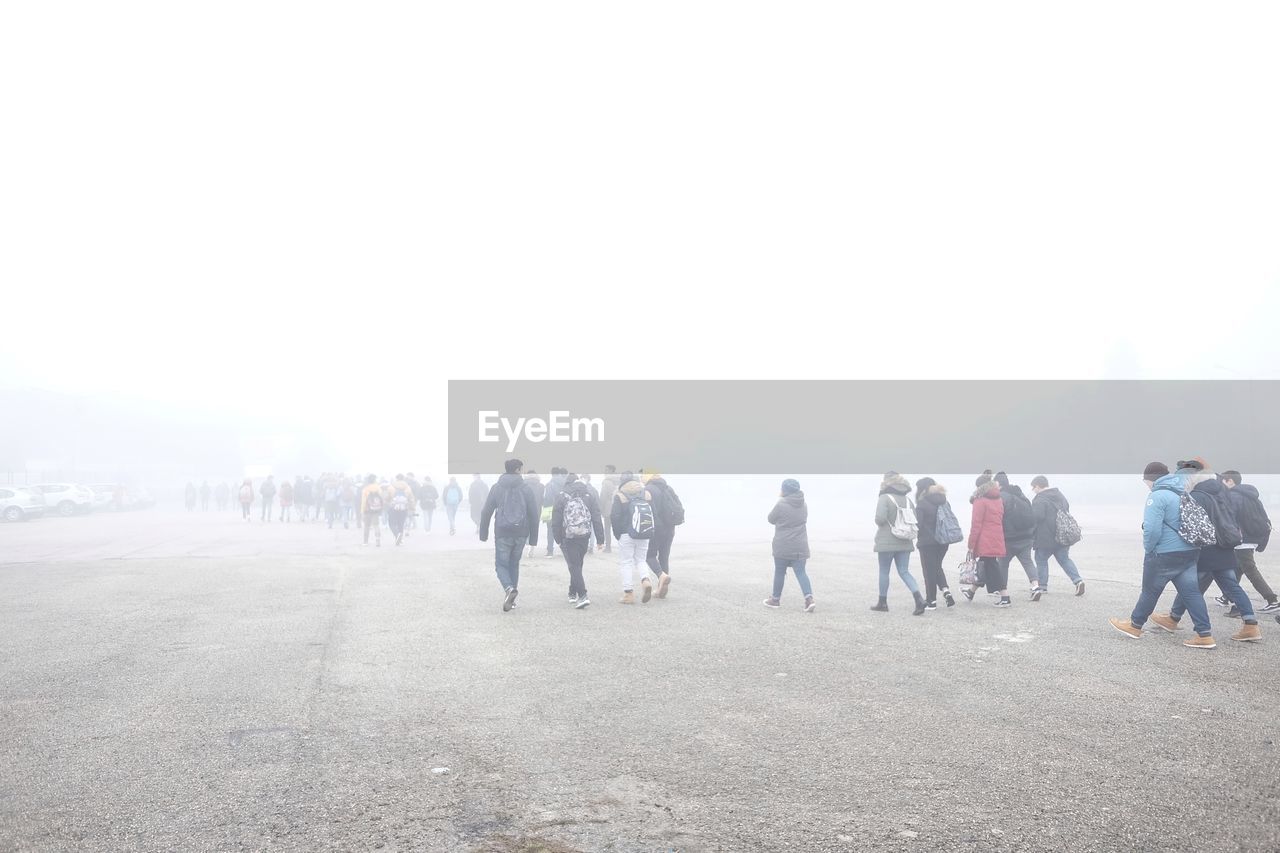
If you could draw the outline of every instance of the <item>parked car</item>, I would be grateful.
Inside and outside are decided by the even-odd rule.
[[[42,496],[29,488],[14,486],[0,487],[0,515],[5,521],[14,522],[43,516],[46,511],[46,505]]]
[[[121,484],[94,484],[89,487],[94,494],[94,509],[99,510],[109,510],[116,511],[145,509],[154,505],[155,501],[146,489],[139,486],[127,487]]]
[[[71,516],[78,512],[90,512],[94,505],[94,492],[86,486],[72,483],[43,483],[29,487],[42,495],[48,511],[58,513],[64,516]]]

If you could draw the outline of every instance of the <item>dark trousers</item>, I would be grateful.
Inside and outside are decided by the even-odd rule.
[[[1235,552],[1241,576],[1247,577],[1253,587],[1265,600],[1269,604],[1277,600],[1276,594],[1266,581],[1257,567],[1254,549],[1240,549]]]
[[[1241,612],[1242,620],[1248,623],[1257,621],[1250,599],[1239,584],[1235,571],[1228,568],[1221,568],[1214,571],[1198,571],[1198,585],[1201,599],[1212,583],[1216,582],[1223,595],[1233,602]],[[1180,591],[1174,602],[1169,615],[1177,622],[1190,607]]]
[[[566,538],[561,544],[562,554],[566,562],[570,577],[569,592],[570,596],[586,597],[587,592],[583,575],[583,564],[589,543],[587,538]]]
[[[949,588],[943,565],[943,560],[950,546],[944,545],[937,545],[919,544],[919,551],[925,583],[925,599],[931,602],[936,601],[937,590]]]
[[[998,593],[1008,588],[1008,568],[1009,564],[1004,558],[990,557],[981,557],[979,561],[981,571],[985,580],[987,591],[991,593]]]
[[[656,575],[669,574],[669,560],[675,531],[674,527],[656,528],[649,542],[649,547],[646,561],[651,571]]]
[[[407,511],[390,510],[388,513],[388,520],[391,533],[396,537],[397,541],[401,538],[405,527],[407,516]]]

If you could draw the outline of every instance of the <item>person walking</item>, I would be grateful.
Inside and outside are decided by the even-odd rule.
[[[909,563],[918,529],[914,505],[909,496],[911,487],[907,480],[896,472],[888,472],[880,486],[875,516],[876,532],[873,550],[878,554],[879,568],[879,595],[877,603],[871,609],[878,612],[888,612],[887,600],[891,570],[895,565],[898,574],[915,599],[914,615],[922,615],[925,611],[925,601],[914,578],[909,572]]]
[[[652,596],[652,585],[647,576],[647,555],[655,524],[651,495],[632,472],[624,471],[619,479],[619,489],[615,492],[610,514],[610,523],[615,537],[618,541],[619,565],[623,593],[620,603],[626,605],[635,604],[634,585],[637,568],[641,571],[642,603],[648,603]]]
[[[439,492],[429,476],[424,476],[420,492],[420,504],[422,511],[424,532],[431,533],[434,514],[439,496]]]
[[[481,521],[478,535],[481,542],[487,542],[491,518],[494,522],[495,556],[495,572],[504,591],[502,610],[508,612],[515,607],[519,589],[519,566],[522,553],[526,544],[536,548],[540,522],[540,504],[522,474],[523,462],[514,458],[505,461],[505,470],[489,492],[481,514]]]
[[[597,539],[603,536],[603,524],[601,510],[597,498],[575,474],[567,473],[564,484],[553,507],[551,533],[559,544],[570,575],[568,599],[570,604],[580,610],[590,605],[583,573],[583,564],[593,533]]]
[[[1227,470],[1221,474],[1222,483],[1228,490],[1228,497],[1237,519],[1242,535],[1242,543],[1235,550],[1241,575],[1247,577],[1253,587],[1264,599],[1266,603],[1259,611],[1264,614],[1280,613],[1280,601],[1258,568],[1255,555],[1264,552],[1269,542],[1272,526],[1256,486],[1245,484],[1239,470]],[[1232,603],[1223,596],[1216,600],[1225,607]],[[1237,616],[1236,609],[1233,605],[1227,616]]]
[[[482,511],[490,488],[484,481],[480,473],[473,473],[473,480],[468,489],[468,499],[470,515],[475,526],[478,531]]]
[[[1035,526],[1033,536],[1034,559],[1037,571],[1036,590],[1033,594],[1033,600],[1038,600],[1048,589],[1049,560],[1052,555],[1074,585],[1076,597],[1085,593],[1085,583],[1070,555],[1071,544],[1060,543],[1058,520],[1061,514],[1069,516],[1069,502],[1059,489],[1050,486],[1047,477],[1039,475],[1030,482],[1035,496],[1032,503]]]
[[[259,492],[262,499],[262,506],[261,521],[269,523],[272,521],[272,517],[274,510],[274,501],[277,490],[273,475],[269,475],[260,488]]]
[[[281,511],[280,520],[284,522],[291,522],[292,514],[292,509],[294,502],[294,486],[286,479],[280,484],[279,491],[279,499]],[[305,515],[301,515],[300,519],[305,521]]]
[[[354,481],[349,477],[344,476],[341,484],[339,501],[342,520],[344,529],[348,529],[355,516],[357,505],[359,498]]]
[[[369,474],[365,480],[365,484],[360,497],[360,515],[363,525],[363,544],[368,545],[371,530],[375,536],[375,547],[381,547],[381,516],[385,506],[384,494],[375,474]]]
[[[216,508],[220,512],[227,509],[230,493],[230,489],[228,485],[225,481],[220,481],[214,490]]]
[[[324,502],[325,516],[327,529],[333,529],[334,524],[341,514],[341,507],[342,487],[336,475],[331,474],[324,481],[322,485],[322,497]]]
[[[948,607],[955,606],[955,600],[950,591],[943,564],[944,559],[950,545],[965,541],[956,516],[948,501],[945,488],[929,477],[924,477],[916,481],[916,511],[918,523],[918,547],[925,584],[925,606],[927,611],[937,610],[937,594],[941,593]]]
[[[971,525],[968,543],[968,557],[979,561],[981,576],[985,581],[988,592],[999,596],[994,606],[1005,608],[1010,607],[1011,603],[1007,587],[1007,572],[1009,563],[1001,560],[1007,554],[1004,539],[1004,504],[1001,498],[999,484],[985,472],[976,481],[977,488],[972,498]],[[967,599],[972,601],[977,590],[977,585],[962,589]]]
[[[441,500],[445,508],[449,526],[449,534],[453,536],[456,532],[456,515],[463,498],[463,493],[454,476],[450,478],[441,495]]]
[[[403,474],[396,474],[390,489],[390,497],[387,505],[389,529],[395,539],[395,545],[400,546],[405,536],[407,518],[414,504],[413,492]]]
[[[557,499],[566,481],[568,470],[558,467],[552,467],[551,476],[543,495],[542,506],[542,518],[546,526],[546,557],[554,556],[554,546],[556,541],[552,535],[551,527],[554,508]]]
[[[641,472],[645,487],[650,494],[654,517],[654,528],[646,557],[646,563],[656,579],[657,587],[655,592],[656,598],[663,599],[667,597],[671,581],[670,568],[670,557],[676,528],[685,522],[685,510],[678,496],[657,470],[645,469]]]
[[[254,490],[252,484],[251,479],[246,478],[241,485],[238,496],[239,501],[242,511],[242,517],[247,522],[251,521],[251,516],[250,512],[252,503],[254,499]]]
[[[607,511],[611,510],[619,482],[615,465],[605,465],[605,475],[602,479],[599,491],[601,506]],[[611,553],[613,537],[611,525],[605,525],[604,553]]]
[[[212,494],[212,488],[206,479],[200,487],[200,500],[201,510],[205,512],[209,511]]]
[[[1227,488],[1210,471],[1200,471],[1188,477],[1183,488],[1205,511],[1213,525],[1215,542],[1201,546],[1197,560],[1198,595],[1201,599],[1211,584],[1216,583],[1223,594],[1234,603],[1244,622],[1242,630],[1231,636],[1231,640],[1247,642],[1261,640],[1261,632],[1251,601],[1238,582],[1237,572],[1239,567],[1235,549],[1242,539],[1236,517],[1227,497]],[[1179,592],[1169,613],[1153,615],[1150,620],[1166,631],[1172,632],[1178,630],[1178,623],[1189,606],[1185,597]]]
[[[546,488],[536,471],[531,470],[525,476],[525,482],[529,485],[531,492],[534,496],[539,508],[543,507]],[[534,549],[530,546],[529,557],[531,558],[536,556]],[[542,523],[541,509],[540,510],[539,524]]]
[[[994,474],[994,479],[1000,487],[1001,499],[1004,509],[1003,521],[1006,555],[1001,558],[1003,571],[1006,577],[1012,561],[1016,558],[1022,566],[1028,582],[1029,597],[1033,601],[1040,601],[1037,570],[1032,556],[1035,524],[1031,502],[1019,486],[1011,484],[1006,473],[1001,471]]]
[[[198,498],[198,490],[194,483],[189,481],[185,490],[185,504],[188,512],[195,512]]]
[[[1159,462],[1151,462],[1143,470],[1143,480],[1150,492],[1144,510],[1142,529],[1144,557],[1141,593],[1129,619],[1110,618],[1109,623],[1115,630],[1133,639],[1140,639],[1145,625],[1166,586],[1172,582],[1190,613],[1196,635],[1183,642],[1184,646],[1197,649],[1216,649],[1209,619],[1208,610],[1198,584],[1197,564],[1200,548],[1186,539],[1200,532],[1182,528],[1182,501],[1185,478],[1195,471],[1183,469],[1171,475],[1167,466]]]
[[[775,528],[772,544],[774,567],[772,595],[763,602],[766,607],[779,608],[788,568],[792,569],[804,597],[803,610],[808,613],[815,613],[816,605],[806,568],[810,553],[807,531],[808,508],[798,480],[788,478],[782,482],[779,498],[768,516],[768,520]]]

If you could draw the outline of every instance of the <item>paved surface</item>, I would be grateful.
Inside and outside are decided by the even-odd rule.
[[[876,579],[868,541],[823,543],[810,563],[820,611],[804,615],[792,585],[779,612],[760,607],[772,573],[766,545],[676,547],[671,599],[623,609],[611,559],[590,557],[586,571],[595,604],[585,612],[567,609],[561,559],[526,560],[519,609],[504,616],[488,552],[464,537],[416,535],[405,548],[361,548],[350,532],[158,513],[47,520],[0,529],[0,850],[483,850],[487,851],[828,850],[1094,851],[1176,849],[1260,851],[1280,850],[1280,713],[1276,678],[1280,627],[1268,620],[1264,643],[1245,646],[1224,641],[1234,622],[1217,621],[1222,647],[1209,653],[1186,650],[1168,634],[1129,641],[1106,626],[1106,616],[1127,614],[1138,592],[1135,544],[1119,535],[1092,536],[1076,550],[1090,593],[1076,600],[1059,573],[1046,600],[1001,611],[977,602],[913,618],[896,577],[887,614],[870,613]]]

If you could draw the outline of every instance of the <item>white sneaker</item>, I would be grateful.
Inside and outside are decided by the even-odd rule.
[[[590,605],[590,599],[586,596],[584,596],[579,599],[575,605],[575,609],[584,609]]]

